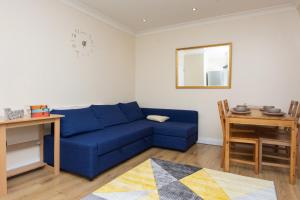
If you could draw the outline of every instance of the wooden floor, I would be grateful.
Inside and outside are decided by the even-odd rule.
[[[9,179],[8,184],[9,195],[1,199],[21,200],[57,200],[78,199],[90,193],[96,189],[149,158],[153,157],[180,163],[188,164],[217,170],[222,170],[220,167],[220,147],[209,145],[198,144],[193,146],[190,150],[185,153],[175,151],[153,148],[112,169],[99,176],[93,181],[89,181],[85,179],[68,173],[62,172],[60,176],[56,177],[44,169],[37,170],[33,172]],[[300,188],[299,169],[298,174],[297,185],[293,186],[288,183],[288,170],[266,167],[263,170],[259,175],[255,175],[253,169],[249,167],[240,165],[234,165],[231,169],[232,173],[269,180],[273,180],[275,182],[278,199],[289,200],[300,199]]]

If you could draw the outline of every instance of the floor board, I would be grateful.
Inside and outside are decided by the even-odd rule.
[[[106,183],[149,158],[153,157],[180,163],[187,164],[218,170],[222,170],[220,167],[220,147],[209,145],[198,144],[193,146],[190,150],[184,153],[168,150],[153,148],[104,173],[91,181],[62,171],[61,176],[55,177],[45,169],[41,169],[22,175],[9,179],[8,184],[9,195],[1,199],[8,200],[56,200],[79,199],[95,190]],[[300,199],[300,188],[299,169],[298,174],[297,185],[293,186],[288,183],[288,170],[269,167],[264,167],[262,171],[259,175],[255,175],[254,171],[251,167],[240,165],[233,165],[231,168],[231,172],[237,174],[271,180],[275,182],[278,198],[279,200],[290,199],[288,200]]]

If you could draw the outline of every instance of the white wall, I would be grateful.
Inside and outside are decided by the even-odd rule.
[[[96,103],[110,103],[134,100],[134,36],[128,34],[115,29],[68,6],[57,0],[7,0],[0,2],[0,75],[0,89],[1,93],[0,110],[6,107],[22,107],[34,104],[46,104],[53,106],[78,105]],[[89,56],[78,57],[72,48],[71,35],[76,28],[80,29],[91,34],[94,40],[94,52]],[[36,160],[38,154],[34,150],[24,156],[24,150],[17,155],[13,153],[8,155],[8,169]],[[8,132],[8,143],[14,143],[20,141],[21,134]],[[19,133],[30,132],[35,128],[29,130],[21,129]],[[21,157],[26,159],[20,161]]]
[[[254,105],[275,105],[286,109],[291,99],[300,99],[300,61],[300,19],[295,9],[286,9],[252,15],[246,15],[198,25],[139,36],[136,41],[136,99],[143,107],[153,107],[190,109],[199,111],[199,142],[210,143],[220,143],[221,137],[220,123],[217,111],[217,100],[228,98],[231,105],[246,103]],[[233,70],[232,89],[228,90],[186,89],[175,89],[175,49],[184,47],[223,43],[233,42]]]

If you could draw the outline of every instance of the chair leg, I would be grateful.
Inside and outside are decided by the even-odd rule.
[[[223,168],[224,168],[224,155],[225,157],[224,145],[221,150],[221,160],[220,167]]]
[[[262,170],[262,162],[263,150],[263,146],[262,142],[259,142],[259,170]]]
[[[258,174],[259,174],[259,143],[258,141],[255,145],[255,155],[254,153],[255,161],[255,173]]]
[[[225,148],[224,150],[225,146],[225,136],[223,136],[223,145],[221,151],[221,160],[220,167],[223,168],[224,168],[225,160]]]

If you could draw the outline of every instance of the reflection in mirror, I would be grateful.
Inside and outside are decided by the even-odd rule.
[[[231,58],[232,46],[229,42],[229,44],[212,45],[200,47],[182,48],[176,50],[177,54],[177,68],[176,87],[179,88],[231,88]]]

